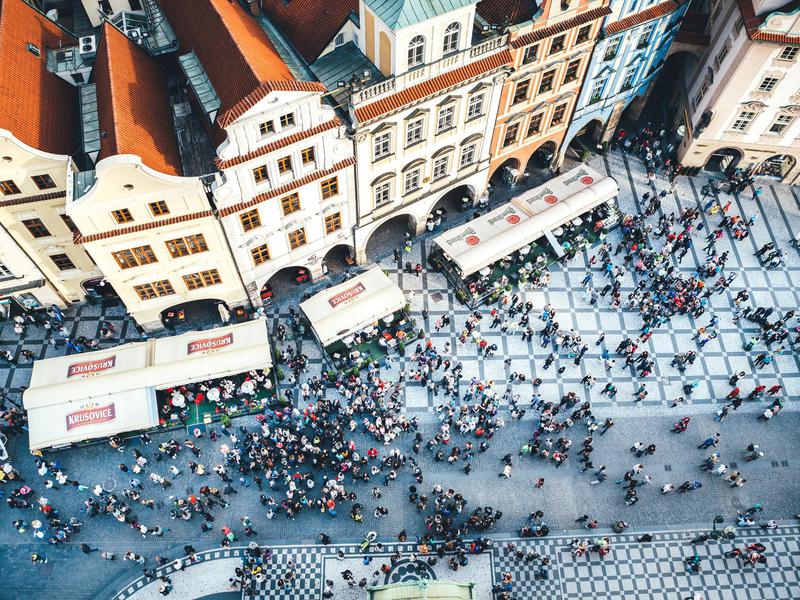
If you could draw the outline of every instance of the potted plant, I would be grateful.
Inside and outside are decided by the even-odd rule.
[[[279,381],[283,381],[285,377],[283,370],[281,368],[277,368],[276,370],[276,374],[277,378]]]
[[[405,343],[401,342],[397,344],[397,348],[398,352],[401,356],[405,356]]]

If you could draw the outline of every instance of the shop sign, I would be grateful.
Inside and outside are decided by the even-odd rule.
[[[116,363],[116,354],[106,358],[89,361],[74,363],[68,366],[67,378],[78,376],[83,378],[95,375],[96,373],[114,368]]]
[[[223,347],[228,346],[233,344],[233,333],[229,333],[222,336],[211,338],[206,338],[189,342],[187,345],[187,354],[191,355],[191,354],[199,352],[208,352],[217,350]]]
[[[328,299],[328,302],[332,308],[336,308],[339,305],[356,297],[365,291],[365,286],[360,282],[355,285],[340,292]]]
[[[66,427],[67,431],[77,428],[112,421],[116,418],[115,405],[112,403],[107,405],[88,408],[66,414]]]

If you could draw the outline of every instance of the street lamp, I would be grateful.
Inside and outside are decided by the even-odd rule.
[[[713,539],[718,540],[721,536],[723,533],[717,530],[717,524],[721,524],[724,523],[724,518],[721,514],[714,517],[712,524],[712,530],[710,536]]]

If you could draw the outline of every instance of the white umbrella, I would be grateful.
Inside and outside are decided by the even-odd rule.
[[[219,400],[220,396],[220,392],[219,388],[214,387],[214,388],[209,389],[207,393],[207,397],[210,401],[215,402]]]
[[[185,407],[185,399],[184,395],[178,392],[174,392],[172,396],[172,404],[174,407],[181,408]]]
[[[250,395],[255,392],[255,386],[253,380],[248,380],[243,382],[241,386],[241,393]]]
[[[519,249],[520,254],[523,255],[524,255],[530,252],[531,248],[531,246],[530,245],[526,245]]]
[[[220,303],[218,306],[218,311],[221,319],[223,323],[229,322],[230,318],[230,311],[226,308],[224,304]]]
[[[488,276],[491,272],[491,268],[487,266],[480,270],[479,273],[484,276]]]

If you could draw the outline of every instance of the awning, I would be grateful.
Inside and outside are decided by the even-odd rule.
[[[380,267],[374,267],[368,271],[343,283],[321,292],[300,304],[301,309],[309,321],[321,344],[327,346],[340,339],[357,332],[404,307],[406,300],[400,288],[388,278]]]
[[[156,390],[173,386],[238,374],[255,369],[269,369],[272,364],[265,320],[256,320],[234,325],[118,346],[107,350],[41,360],[34,363],[30,386],[23,395],[24,408],[28,411],[31,450],[151,427],[158,425]]]
[[[547,232],[616,197],[619,191],[617,183],[612,177],[605,177],[589,167],[582,165],[514,198],[510,202],[471,222],[440,235],[434,241],[458,267],[463,277],[467,277],[537,239]]]

